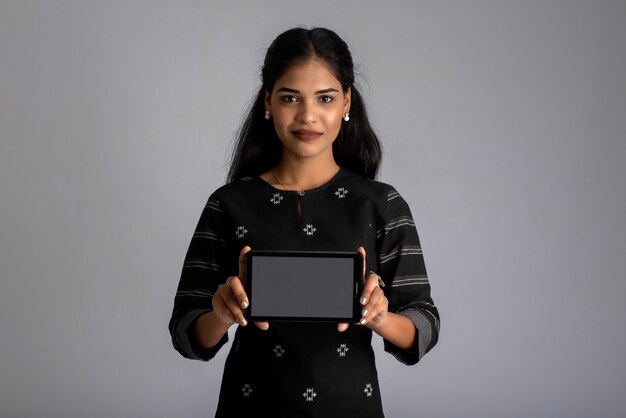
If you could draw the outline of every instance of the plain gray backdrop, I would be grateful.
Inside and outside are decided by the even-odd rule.
[[[0,417],[212,417],[228,346],[209,364],[185,359],[173,350],[167,328],[182,262],[194,228],[208,195],[224,182],[230,141],[259,82],[259,70],[265,49],[277,34],[296,25],[332,27],[348,42],[363,78],[361,88],[385,150],[380,180],[393,184],[410,204],[422,242],[433,293],[443,318],[439,344],[418,365],[406,367],[382,351],[381,338],[374,338],[387,417],[622,417],[626,410],[625,309],[626,285],[626,5],[624,1],[284,1],[262,2],[156,1],[0,1]]]

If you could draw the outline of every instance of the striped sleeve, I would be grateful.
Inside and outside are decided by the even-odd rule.
[[[226,246],[222,231],[224,214],[218,199],[213,194],[209,199],[204,209],[192,238],[185,258],[169,324],[169,328],[174,348],[182,355],[187,358],[207,361],[214,357],[217,352],[228,340],[227,333],[216,346],[210,349],[204,349],[198,345],[194,331],[195,322],[199,316],[212,310],[212,298],[218,286],[225,281],[228,274],[224,265]]]
[[[377,232],[376,244],[377,252],[377,271],[386,284],[384,290],[389,302],[389,311],[403,315],[411,319],[416,328],[416,338],[414,346],[407,350],[402,350],[385,339],[384,344],[385,350],[393,355],[404,364],[411,365],[416,363],[437,343],[439,331],[439,315],[430,294],[430,288],[420,242],[410,210],[406,202],[396,190],[389,186],[386,198],[387,202]]]

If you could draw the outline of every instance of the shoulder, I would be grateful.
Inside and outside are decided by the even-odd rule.
[[[396,198],[400,196],[395,187],[387,183],[377,180],[369,180],[344,169],[345,174],[344,175],[346,181],[352,183],[352,187],[358,192],[365,195],[371,199],[380,202],[385,205],[387,201]]]
[[[209,210],[220,214],[231,213],[239,207],[248,207],[250,201],[255,199],[260,193],[261,186],[255,178],[250,177],[238,180],[223,185],[211,192],[206,203],[205,210]]]
[[[384,222],[385,219],[393,219],[404,216],[410,216],[410,210],[407,203],[394,186],[383,181],[367,179],[346,170],[343,177],[344,183],[352,197],[362,209],[368,208],[377,222]]]
[[[211,198],[216,200],[225,201],[242,196],[248,196],[254,193],[258,193],[260,189],[259,179],[252,177],[246,177],[223,185],[217,189],[211,194]]]
[[[385,182],[377,180],[369,180],[354,174],[352,175],[360,180],[355,180],[359,186],[359,190],[363,193],[367,195],[366,197],[369,201],[373,202],[380,219],[384,222],[385,219],[397,220],[407,218],[412,218],[411,210],[408,203],[394,186]]]

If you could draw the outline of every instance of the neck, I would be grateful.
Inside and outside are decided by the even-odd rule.
[[[282,159],[273,170],[273,174],[278,178],[275,179],[285,187],[292,190],[305,190],[317,187],[327,182],[338,173],[339,167],[333,159],[325,161],[319,161],[319,159],[312,159],[309,161],[300,159],[294,160]]]

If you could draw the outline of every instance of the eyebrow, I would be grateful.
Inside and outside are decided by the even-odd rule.
[[[300,94],[300,91],[293,89],[285,87],[281,87],[281,88],[276,91],[279,92],[285,92],[297,94]],[[334,92],[338,92],[340,91],[334,88],[326,88],[328,89],[324,89],[316,91],[315,94],[324,94]]]

